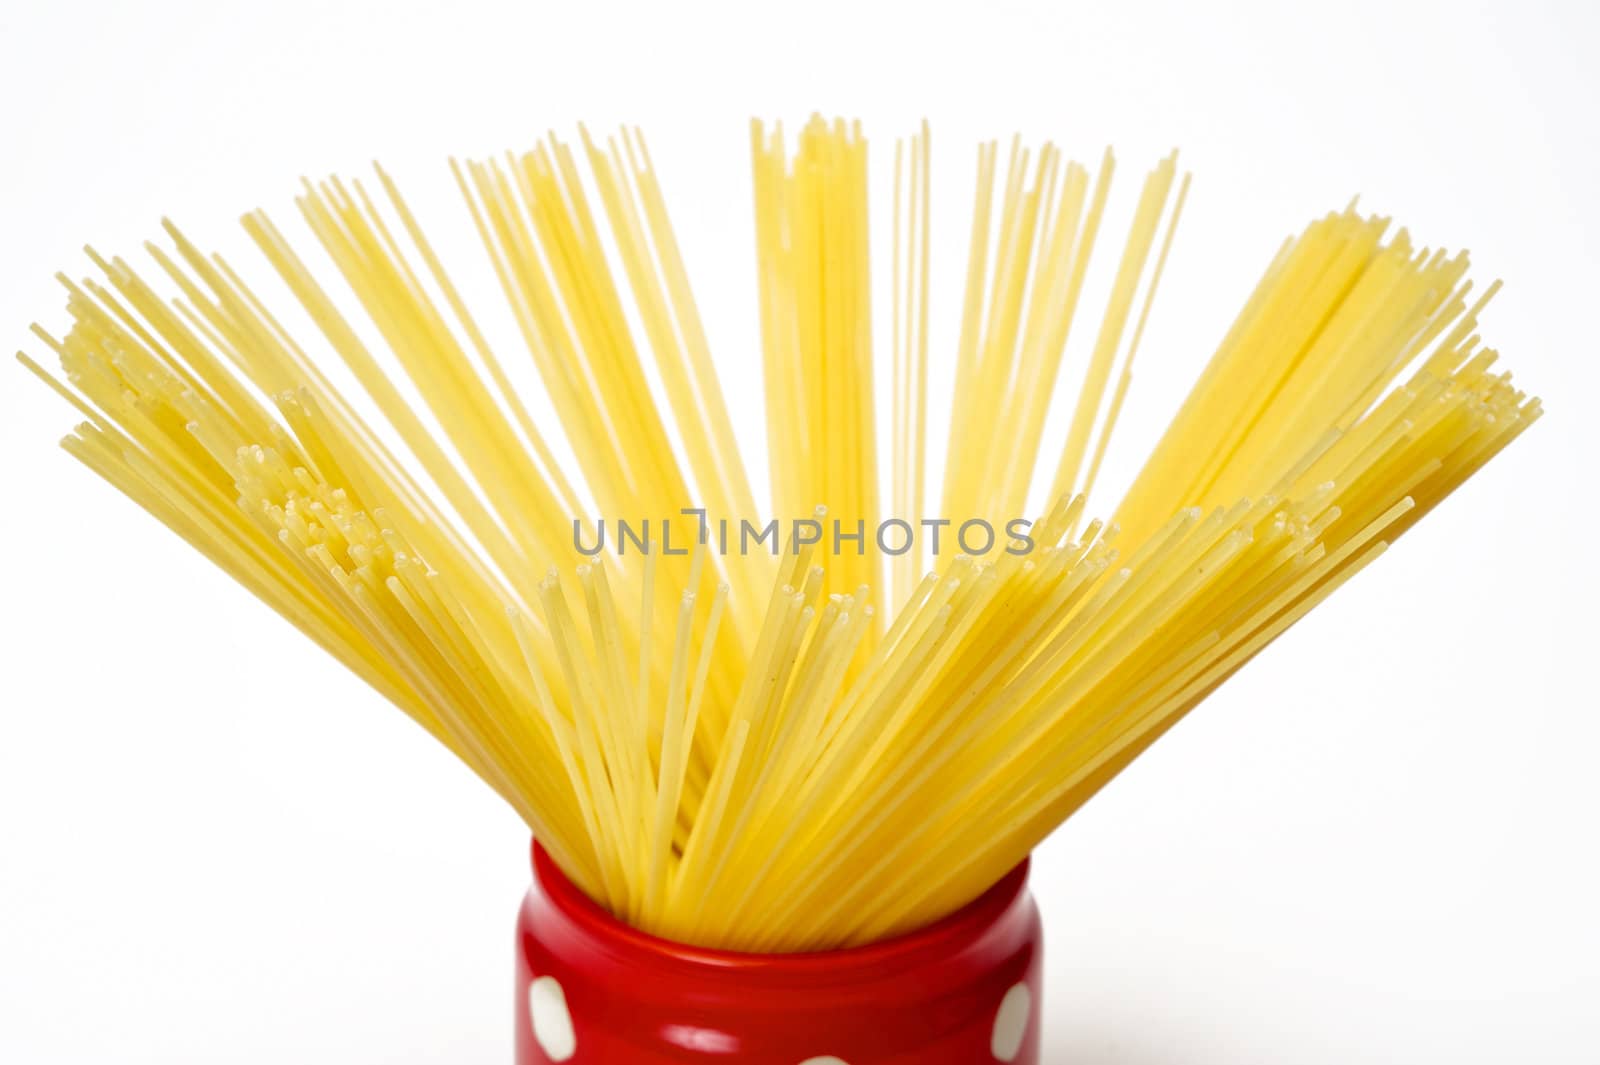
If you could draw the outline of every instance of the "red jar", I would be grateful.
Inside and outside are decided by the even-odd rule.
[[[688,947],[643,934],[615,920],[576,889],[535,843],[533,885],[520,911],[517,952],[516,1051],[518,1065],[664,1065],[668,1063],[735,1062],[751,1065],[974,1065],[997,1062],[1038,1065],[1043,941],[1038,909],[1028,891],[1026,862],[967,908],[925,929],[884,943],[835,952],[780,955],[741,954]]]

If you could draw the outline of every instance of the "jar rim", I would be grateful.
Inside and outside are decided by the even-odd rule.
[[[613,953],[651,959],[658,964],[666,959],[685,966],[756,976],[804,977],[825,971],[834,975],[855,970],[866,972],[917,964],[932,957],[946,958],[959,953],[991,931],[1025,895],[1032,860],[1028,858],[967,905],[921,928],[873,943],[831,950],[784,953],[752,953],[690,945],[659,937],[624,923],[597,904],[563,874],[557,864],[535,839],[531,846],[535,880],[551,902],[578,929]]]

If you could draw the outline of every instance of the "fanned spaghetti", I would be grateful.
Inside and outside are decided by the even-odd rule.
[[[231,267],[166,224],[170,250],[147,249],[176,296],[166,298],[122,260],[90,254],[104,281],[64,282],[73,326],[61,340],[35,329],[59,358],[64,382],[19,356],[85,418],[64,446],[413,717],[513,805],[576,884],[626,920],[681,941],[783,952],[866,942],[929,922],[981,893],[1211,690],[1363,567],[1540,415],[1475,334],[1492,287],[1469,306],[1465,256],[1414,248],[1406,232],[1351,208],[1322,217],[1283,245],[1108,524],[1088,506],[1189,186],[1171,156],[1146,175],[1084,366],[1063,359],[1111,194],[1112,155],[1091,171],[1052,148],[980,147],[959,337],[929,337],[931,139],[926,125],[895,152],[889,425],[879,432],[874,377],[866,142],[858,125],[812,119],[791,149],[780,129],[753,124],[751,144],[773,518],[811,520],[818,536],[780,536],[782,550],[725,551],[716,529],[762,522],[653,163],[637,131],[572,146],[553,137],[529,153],[452,167],[526,351],[494,351],[393,180],[307,184],[298,206],[385,351],[372,351],[343,305],[261,211],[243,225],[321,335],[295,340]],[[618,539],[579,564],[568,535],[588,498],[603,516],[704,512],[707,535],[682,553]],[[538,369],[583,480],[570,481],[506,369],[525,357]],[[950,425],[928,425],[930,352],[953,357]],[[989,531],[928,574],[921,528]],[[1059,379],[1078,373],[1062,447],[1043,446]],[[340,361],[378,420],[364,419],[324,371]],[[927,493],[930,439],[943,438],[942,481]],[[1035,523],[1017,522],[1035,486],[1053,501]],[[666,397],[659,407],[646,377],[647,359]]]

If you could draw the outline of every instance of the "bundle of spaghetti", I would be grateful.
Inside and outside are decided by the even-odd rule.
[[[777,551],[724,552],[707,529],[758,511],[655,166],[637,130],[451,167],[526,352],[496,352],[393,180],[306,183],[297,205],[349,294],[337,299],[264,212],[246,214],[244,227],[319,335],[294,339],[234,267],[165,223],[171,250],[146,249],[175,295],[167,298],[123,260],[88,252],[105,280],[63,281],[72,327],[62,339],[34,327],[60,360],[62,380],[18,356],[84,417],[63,446],[416,720],[512,805],[567,874],[590,896],[638,927],[683,941],[745,950],[790,951],[865,943],[924,925],[979,895],[1229,676],[1377,556],[1540,415],[1475,333],[1493,286],[1469,305],[1466,256],[1414,248],[1407,233],[1349,206],[1285,241],[1110,520],[1092,520],[1090,504],[1190,184],[1172,155],[1147,173],[1075,391],[1057,386],[1113,182],[1109,150],[1094,172],[1046,146],[981,146],[940,490],[928,493],[931,138],[926,125],[896,149],[891,285],[892,418],[878,439],[865,139],[858,125],[812,119],[792,149],[780,128],[752,125],[753,195],[773,515],[870,530],[848,548],[793,535]],[[617,539],[575,566],[568,534],[577,515],[677,514],[694,506],[684,552]],[[968,554],[893,551],[870,532],[890,520],[912,527],[939,516],[992,529]],[[533,362],[576,460],[575,483],[512,382],[507,357]],[[1045,447],[1054,395],[1072,391],[1064,442]],[[1038,521],[1010,523],[1046,487]],[[360,387],[349,397],[332,384],[333,363]]]

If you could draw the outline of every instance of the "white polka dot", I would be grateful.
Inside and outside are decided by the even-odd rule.
[[[1017,1058],[1027,1033],[1031,1011],[1031,991],[1025,983],[1019,983],[1010,989],[1005,996],[996,1015],[991,1042],[991,1051],[996,1059],[1003,1062],[1012,1062]]]
[[[576,1051],[576,1039],[571,1017],[561,985],[553,977],[545,976],[534,980],[530,987],[529,996],[530,1012],[534,1036],[545,1056],[554,1062],[563,1062],[572,1058]]]
[[[849,1065],[844,1060],[834,1056],[820,1056],[807,1059],[798,1065]]]

